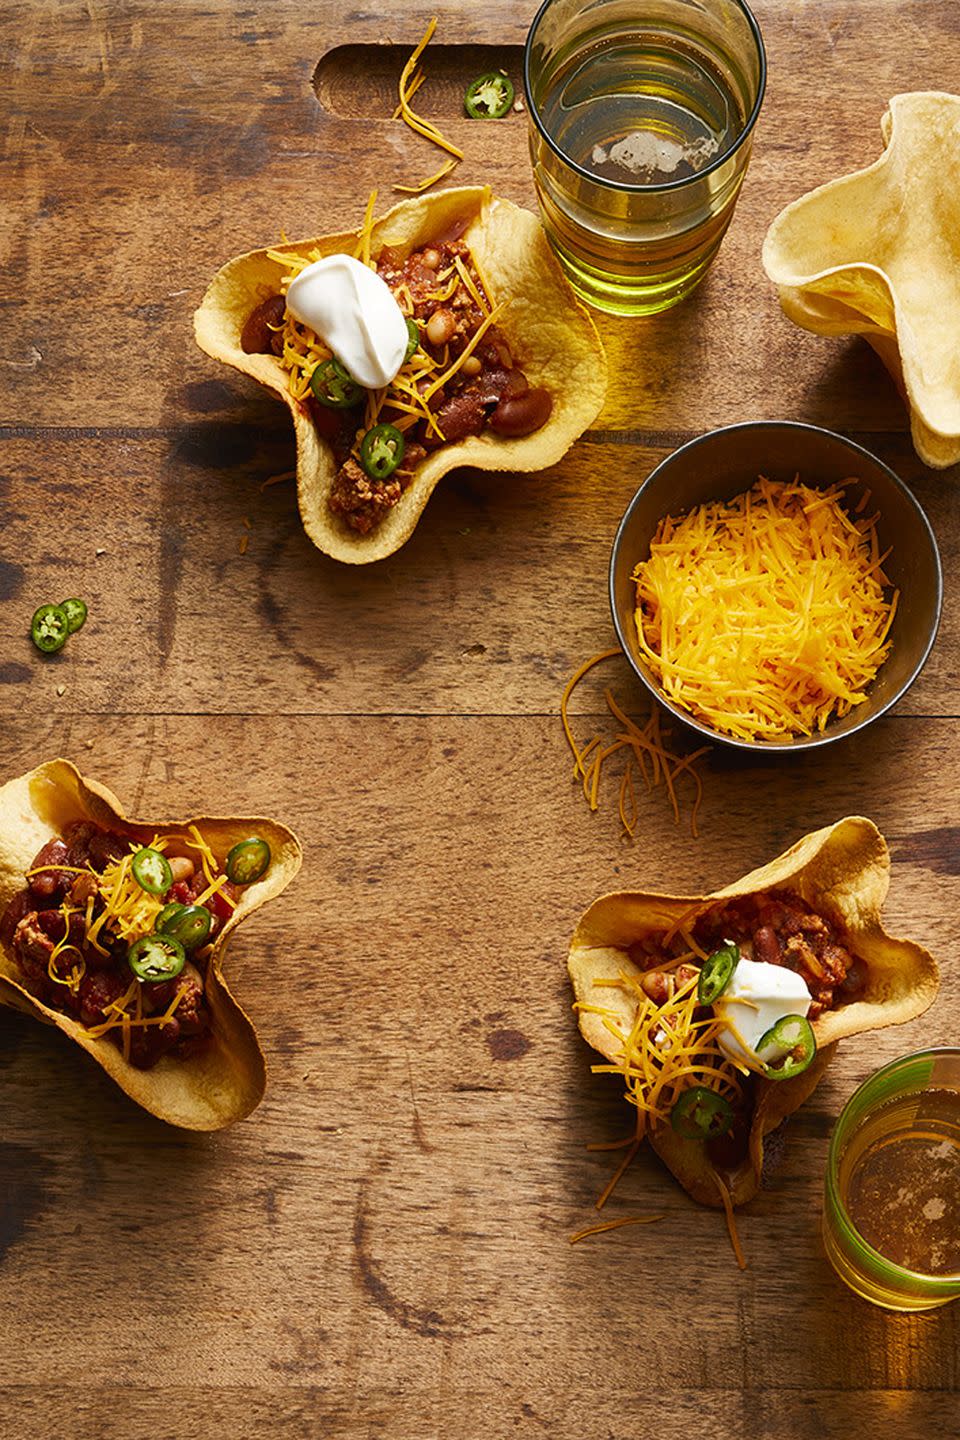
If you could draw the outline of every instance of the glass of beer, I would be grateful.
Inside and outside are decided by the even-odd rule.
[[[842,1111],[832,1137],[828,1155],[823,1216],[823,1235],[827,1255],[841,1279],[863,1298],[894,1311],[926,1310],[960,1297],[960,1048],[942,1048],[916,1053],[889,1064],[873,1074],[855,1092]]]
[[[765,87],[766,61],[760,30],[748,7],[738,0],[545,0],[533,22],[525,48],[524,76],[534,177],[546,233],[576,293],[593,307],[618,315],[653,314],[682,300],[704,276],[728,227],[745,172]]]

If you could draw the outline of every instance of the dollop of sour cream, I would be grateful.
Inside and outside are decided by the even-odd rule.
[[[403,364],[409,339],[406,320],[389,286],[375,271],[350,255],[335,253],[305,267],[289,284],[285,302],[291,315],[318,335],[357,383],[367,389],[382,389],[394,379]]]
[[[737,963],[727,987],[714,1004],[715,1013],[726,1025],[718,1037],[718,1043],[730,1059],[737,1063],[755,1062],[755,1056],[746,1052],[738,1036],[753,1050],[767,1031],[781,1019],[789,1015],[806,1016],[812,1002],[806,983],[800,975],[784,966],[742,958]],[[765,1059],[780,1058],[770,1053]]]

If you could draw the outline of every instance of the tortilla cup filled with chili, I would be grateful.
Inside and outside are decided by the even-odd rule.
[[[229,937],[245,917],[284,890],[301,867],[301,848],[291,830],[267,818],[199,816],[189,820],[152,822],[129,819],[113,793],[58,758],[0,786],[0,1002],[55,1025],[89,1053],[135,1102],[166,1122],[191,1130],[215,1130],[244,1117],[257,1106],[265,1090],[265,1062],[253,1026],[228,989],[221,971]]]
[[[389,556],[409,538],[438,480],[454,467],[468,465],[481,470],[531,472],[556,464],[601,410],[606,390],[606,360],[594,324],[574,296],[535,216],[481,187],[464,187],[402,201],[374,223],[371,208],[358,232],[339,233],[251,252],[229,262],[216,275],[195,315],[195,337],[203,351],[260,381],[288,404],[296,431],[298,500],[304,527],[315,546],[340,561],[362,564]],[[363,383],[346,368],[346,348],[380,314],[387,329],[399,327],[398,372],[384,384]],[[295,298],[319,278],[333,298],[327,340],[306,322]],[[351,321],[347,301],[351,288],[370,294]]]
[[[889,883],[889,855],[884,838],[869,819],[851,816],[803,838],[775,860],[709,896],[697,897],[622,891],[599,898],[581,917],[567,958],[581,1034],[606,1060],[593,1069],[624,1076],[628,1099],[637,1107],[637,1138],[646,1138],[691,1196],[704,1205],[743,1204],[753,1197],[761,1182],[765,1138],[812,1093],[841,1038],[906,1022],[925,1012],[938,992],[938,969],[931,955],[916,942],[889,937],[879,919]]]

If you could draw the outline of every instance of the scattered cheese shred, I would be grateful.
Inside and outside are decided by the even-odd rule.
[[[402,70],[399,82],[399,116],[409,127],[443,149],[457,160],[463,160],[464,152],[445,138],[436,126],[413,110],[409,100],[423,82],[423,76],[415,73],[421,56],[436,30],[437,20],[435,16],[430,22],[421,40],[412,53]]]
[[[741,1272],[747,1268],[747,1262],[740,1243],[732,1200],[727,1186],[718,1173],[714,1169],[713,1176],[720,1193],[726,1217],[728,1231],[732,1247]]]
[[[281,472],[268,477],[259,487],[261,492],[267,488],[292,480],[296,478],[296,470],[292,469],[287,471]]]
[[[569,1237],[570,1243],[574,1244],[590,1236],[630,1225],[645,1225],[655,1223],[667,1218],[663,1215],[654,1215],[652,1216],[628,1216],[599,1223],[578,1231]]]
[[[607,688],[604,693],[608,709],[621,728],[605,746],[598,735],[581,748],[574,737],[569,716],[569,703],[574,690],[587,673],[599,664],[622,654],[619,647],[602,652],[583,663],[567,683],[561,699],[560,712],[565,736],[574,758],[573,776],[581,781],[584,796],[592,812],[599,808],[599,789],[602,770],[606,761],[619,750],[628,749],[627,765],[620,787],[619,814],[624,833],[633,840],[638,817],[636,795],[633,783],[633,762],[639,770],[649,792],[663,784],[670,800],[676,823],[680,821],[680,806],[675,782],[683,773],[690,776],[696,789],[690,820],[692,836],[698,837],[697,820],[703,792],[702,782],[694,766],[711,749],[707,745],[686,756],[679,756],[666,749],[662,733],[659,708],[653,704],[643,729],[625,713]]]
[[[141,887],[132,872],[131,855],[126,855],[106,866],[100,879],[101,894],[105,902],[103,910],[87,928],[87,940],[99,949],[98,940],[105,924],[123,939],[129,941],[154,931],[156,918],[164,904],[162,897],[152,894]],[[155,842],[151,848],[158,848]]]
[[[889,600],[876,529],[877,514],[852,520],[841,505],[845,485],[819,491],[799,482],[773,482],[761,477],[753,488],[730,501],[709,502],[678,518],[664,517],[652,541],[650,558],[637,566],[637,630],[641,646],[667,698],[717,730],[743,740],[774,740],[823,731],[831,717],[842,717],[867,699],[866,690],[890,651],[889,634],[900,596],[895,591]]]
[[[357,241],[354,251],[354,258],[359,259],[364,265],[371,266],[371,239],[373,224],[373,214],[378,192],[374,188],[369,196],[363,220],[359,229]]]
[[[457,163],[456,159],[450,158],[431,176],[419,182],[409,185],[395,183],[392,187],[394,191],[412,194],[419,194],[424,192],[451,172],[455,167]],[[393,118],[399,118],[399,108],[397,113]]]

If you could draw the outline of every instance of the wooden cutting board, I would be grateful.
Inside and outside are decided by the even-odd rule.
[[[246,926],[229,957],[235,992],[257,1022],[271,1068],[267,1099],[250,1121],[212,1138],[173,1131],[136,1110],[78,1050],[19,1014],[0,1012],[0,1434],[29,1437],[342,1437],[553,1436],[566,1440],[954,1435],[958,1307],[921,1317],[891,1317],[854,1299],[831,1274],[817,1238],[826,1140],[844,1098],[877,1063],[926,1044],[955,1042],[960,874],[956,474],[932,474],[915,461],[894,387],[865,343],[806,336],[784,320],[758,261],[765,226],[787,200],[878,155],[884,102],[901,89],[957,88],[960,28],[950,0],[757,0],[771,65],[768,93],[739,210],[714,271],[689,303],[650,322],[602,321],[613,376],[604,415],[560,465],[540,476],[449,475],[404,550],[367,570],[337,567],[305,541],[291,483],[265,484],[293,466],[292,432],[283,407],[194,348],[190,318],[210,276],[228,257],[269,240],[353,226],[370,192],[431,174],[437,152],[390,118],[397,74],[430,14],[396,0],[368,13],[336,0],[320,5],[28,0],[2,14],[3,327],[0,331],[0,779],[61,753],[114,788],[134,814],[267,810],[299,830],[307,859],[297,886]],[[706,765],[700,840],[675,823],[660,793],[643,802],[636,843],[621,841],[613,786],[592,816],[573,785],[556,710],[562,685],[582,660],[611,643],[605,571],[615,525],[636,485],[677,443],[717,424],[758,417],[801,418],[845,431],[895,466],[928,511],[942,548],[948,587],[940,639],[922,677],[894,714],[838,749],[775,765],[714,754]],[[584,1148],[627,1132],[631,1119],[614,1083],[595,1076],[571,1015],[563,960],[577,914],[601,891],[630,884],[695,891],[724,882],[846,811],[872,815],[894,849],[888,927],[926,943],[943,961],[942,998],[924,1020],[844,1047],[817,1093],[791,1123],[780,1166],[740,1222],[749,1270],[736,1270],[719,1216],[694,1206],[651,1156],[637,1159],[608,1212],[665,1218],[570,1246],[611,1170],[612,1156]],[[478,72],[503,65],[515,79],[533,4],[447,2],[441,9],[421,104],[467,152],[455,178],[533,204],[523,113],[493,127],[460,117],[462,87]],[[88,599],[91,620],[57,661],[40,662],[25,635],[35,605],[74,592]],[[603,678],[580,694],[577,732],[585,738],[601,720]],[[643,707],[624,665],[604,677],[629,708]]]

